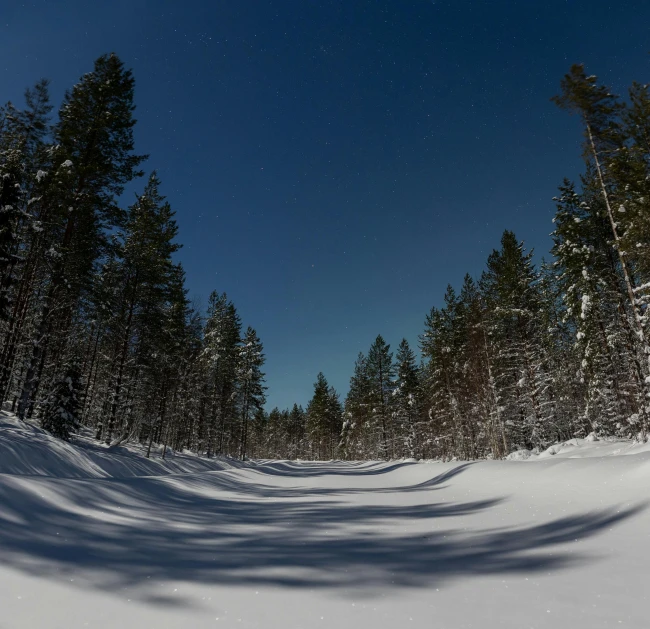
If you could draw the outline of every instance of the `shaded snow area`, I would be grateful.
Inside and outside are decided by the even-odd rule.
[[[1,629],[247,627],[271,629],[436,627],[441,629],[650,627],[648,592],[650,533],[650,453],[628,443],[584,440],[557,447],[556,454],[530,455],[524,460],[440,463],[260,462],[245,464],[173,454],[164,462],[157,450],[149,461],[136,449],[111,450],[84,439],[66,445],[3,414],[0,418],[0,625]]]

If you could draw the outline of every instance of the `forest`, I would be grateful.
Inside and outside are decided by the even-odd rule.
[[[581,120],[584,169],[579,181],[559,181],[550,257],[539,265],[515,234],[506,230],[479,277],[466,276],[462,286],[447,288],[442,306],[430,309],[419,339],[420,358],[405,339],[394,352],[381,336],[357,360],[345,400],[319,374],[308,406],[265,412],[264,349],[256,330],[245,326],[226,292],[213,291],[205,312],[189,300],[184,271],[174,256],[180,247],[177,224],[156,172],[143,170],[148,157],[137,153],[134,143],[134,77],[115,54],[97,58],[92,69],[67,92],[56,114],[44,80],[27,90],[21,108],[9,102],[0,109],[0,392],[5,408],[67,440],[83,427],[108,446],[137,441],[150,453],[152,446],[213,456],[295,459],[502,458],[519,449],[540,450],[560,440],[591,435],[647,440],[650,378],[647,307],[650,299],[650,86],[634,83],[624,97],[617,96],[577,64],[561,80],[555,104]],[[124,188],[141,178],[141,190],[130,205],[124,204]]]

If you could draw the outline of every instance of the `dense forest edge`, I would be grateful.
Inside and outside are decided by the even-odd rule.
[[[634,83],[623,100],[575,64],[562,80],[555,104],[581,119],[585,168],[579,182],[562,181],[557,198],[550,261],[538,265],[513,232],[506,231],[479,278],[466,277],[460,288],[447,287],[443,307],[431,309],[419,339],[422,362],[404,339],[394,354],[381,336],[357,359],[345,401],[319,373],[309,405],[265,412],[264,348],[254,328],[244,328],[236,307],[225,293],[212,292],[206,312],[189,302],[183,267],[175,261],[178,228],[156,172],[143,171],[147,156],[136,154],[134,143],[134,77],[114,53],[97,58],[93,68],[65,96],[55,116],[45,79],[26,91],[22,110],[9,102],[0,109],[0,393],[5,407],[23,421],[36,421],[54,436],[68,440],[82,427],[110,447],[132,440],[151,450],[152,445],[215,456],[297,459],[502,458],[519,449],[540,450],[555,442],[589,435],[647,440],[650,393],[650,347],[647,310],[650,297],[650,86]],[[141,191],[127,208],[122,206],[125,186],[142,177]]]

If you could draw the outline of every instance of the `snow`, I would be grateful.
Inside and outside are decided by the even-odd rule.
[[[527,460],[535,455],[531,450],[521,449],[511,453],[507,456],[507,460],[514,461],[518,461]]]
[[[572,439],[538,454],[520,454],[507,461],[457,462],[325,462],[255,461],[247,464],[174,453],[163,461],[158,450],[149,461],[138,447],[107,448],[85,437],[66,445],[2,412],[0,422],[0,628],[158,628],[205,627],[377,629],[403,627],[512,629],[648,627],[647,557],[650,517],[645,504],[650,476],[650,445],[599,438]]]

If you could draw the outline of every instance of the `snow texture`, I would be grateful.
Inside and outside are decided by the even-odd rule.
[[[514,629],[648,627],[647,558],[650,518],[646,505],[650,475],[650,446],[591,438],[558,444],[538,455],[522,450],[506,461],[460,462],[310,462],[209,460],[172,452],[162,461],[160,450],[149,460],[135,447],[106,448],[85,437],[65,444],[5,413],[0,414],[0,621],[1,628],[158,628],[204,627],[377,629],[403,627]]]

